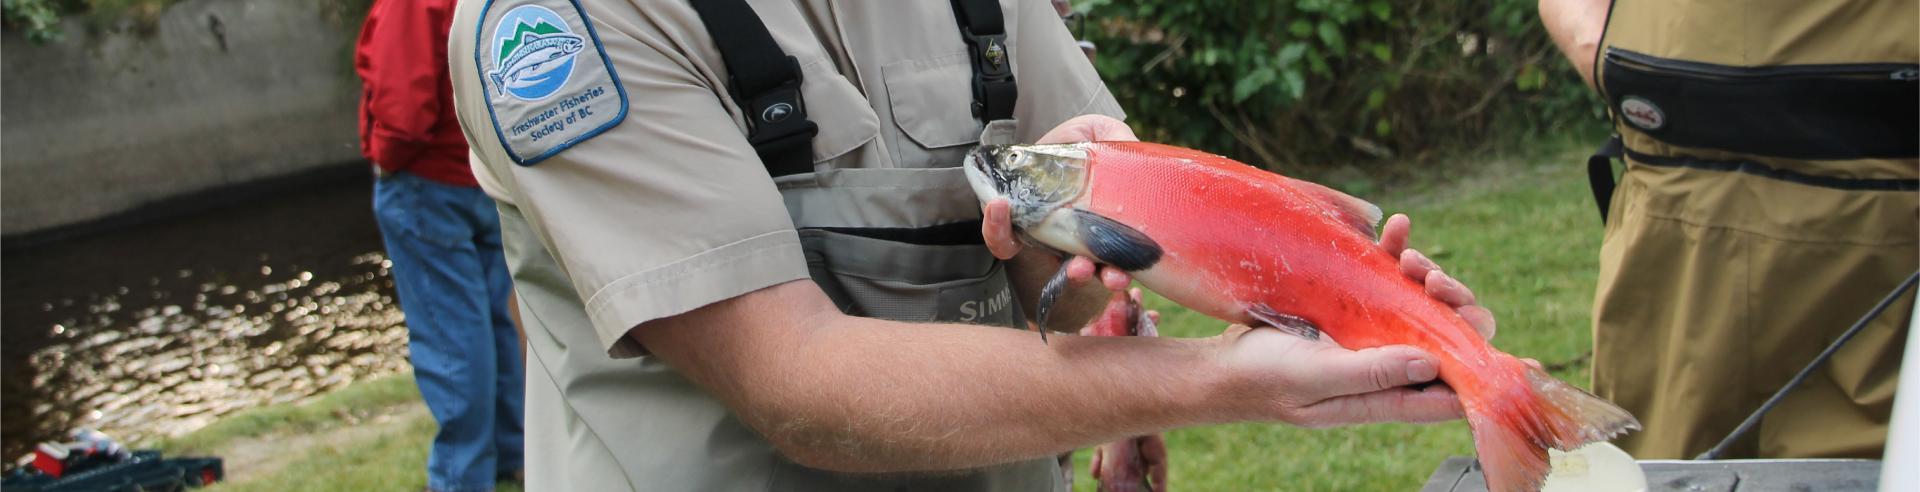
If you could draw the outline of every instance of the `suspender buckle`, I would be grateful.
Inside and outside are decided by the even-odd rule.
[[[802,134],[810,139],[819,129],[807,117],[799,81],[789,81],[752,97],[749,108],[745,108],[749,122],[751,139],[755,144]]]
[[[963,30],[962,34],[969,47],[975,74],[972,86],[975,100],[972,107],[974,117],[987,121],[1010,118],[1017,95],[1005,33],[985,34],[975,34],[968,30]]]
[[[812,139],[818,132],[818,126],[808,118],[801,89],[803,76],[796,58],[787,55],[785,59],[794,77],[752,94],[735,94],[736,101],[745,101],[747,106],[742,108],[749,127],[748,140],[776,176],[812,171]],[[737,88],[743,86],[736,81],[729,81],[729,87]]]

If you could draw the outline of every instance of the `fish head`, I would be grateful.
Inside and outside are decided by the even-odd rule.
[[[1044,145],[982,145],[968,154],[963,167],[969,183],[979,199],[984,203],[996,198],[1007,198],[1011,206],[1011,216],[1014,227],[1027,230],[1039,227],[1051,213],[1064,207],[1070,207],[1086,190],[1088,154],[1088,144],[1048,144]]]

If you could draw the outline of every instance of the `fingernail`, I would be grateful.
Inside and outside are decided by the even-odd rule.
[[[1438,270],[1438,265],[1422,253],[1416,250],[1409,249],[1403,254],[1411,257],[1413,264],[1428,270]]]
[[[1409,380],[1414,383],[1418,383],[1430,381],[1437,377],[1437,370],[1431,362],[1421,359],[1417,359],[1408,363],[1407,368],[1407,375]]]

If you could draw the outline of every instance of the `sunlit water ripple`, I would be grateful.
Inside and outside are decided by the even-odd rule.
[[[389,263],[382,253],[367,204],[367,182],[322,187],[254,204],[157,222],[5,254],[4,314],[4,451],[9,463],[40,441],[58,439],[72,428],[93,427],[124,440],[184,434],[238,409],[299,400],[361,379],[406,370],[406,331],[393,295]]]

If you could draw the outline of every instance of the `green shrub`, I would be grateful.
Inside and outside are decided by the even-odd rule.
[[[61,18],[68,16],[82,16],[89,20],[91,28],[99,28],[126,20],[133,21],[125,26],[142,29],[152,29],[161,13],[169,6],[182,0],[4,0],[4,18],[7,29],[17,30],[30,41],[39,44],[57,41],[63,38],[65,34],[60,25]]]
[[[1081,35],[1099,46],[1096,64],[1143,138],[1223,152],[1251,163],[1286,167],[1371,160],[1419,159],[1431,151],[1485,142],[1496,129],[1536,132],[1596,118],[1599,105],[1556,51],[1537,18],[1534,0],[1451,1],[1447,0],[1304,0],[1275,2],[1232,0],[1081,0],[1075,8],[1089,17]]]
[[[17,31],[30,41],[37,43],[44,43],[58,40],[63,36],[58,24],[61,16],[84,4],[78,0],[2,0],[0,4],[0,19],[4,19],[4,27],[11,31]]]

